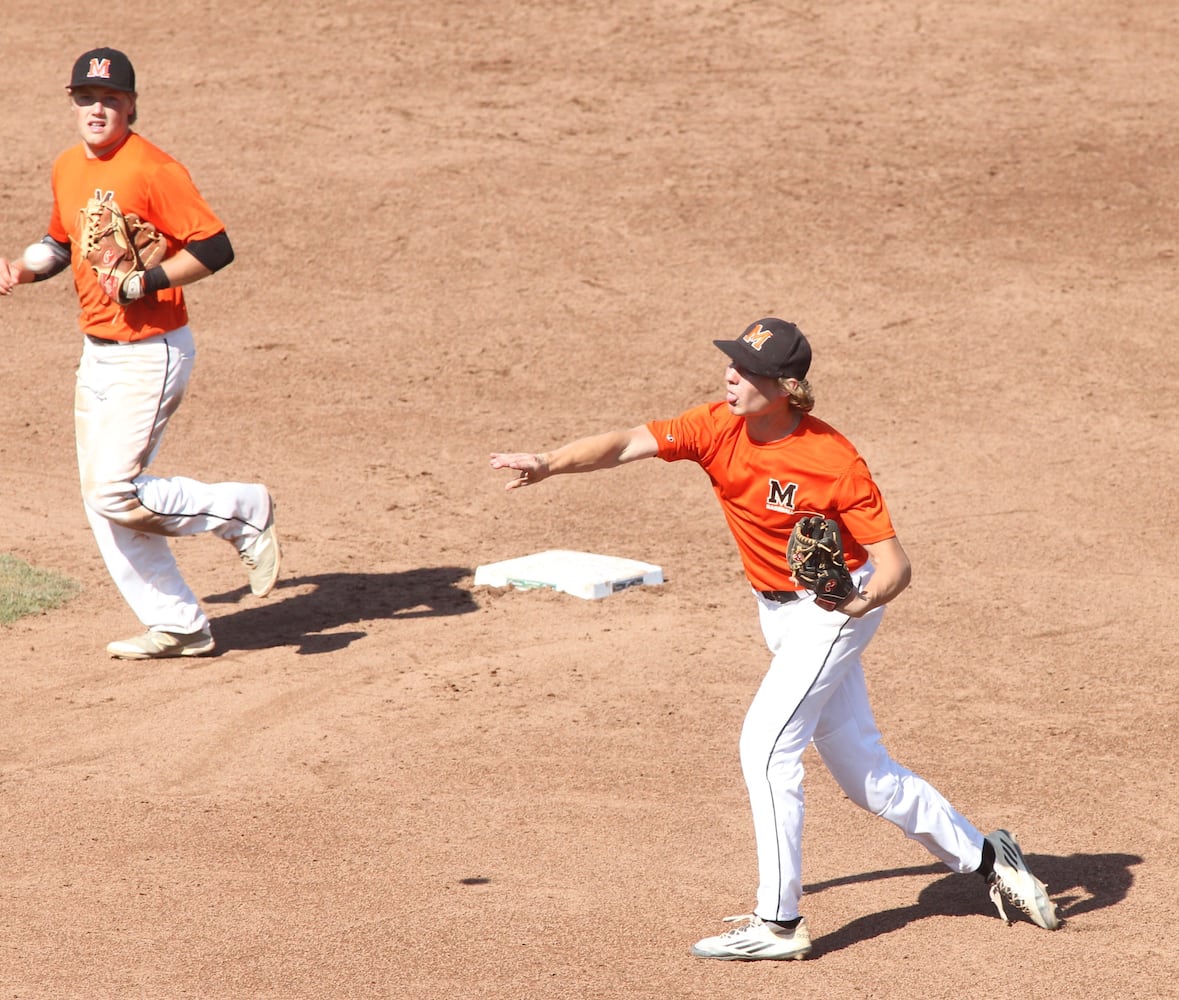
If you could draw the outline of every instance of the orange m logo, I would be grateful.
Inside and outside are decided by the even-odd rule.
[[[87,75],[87,78],[93,78],[110,79],[110,59],[105,59],[91,58]]]
[[[759,323],[754,329],[744,336],[743,340],[754,350],[760,351],[764,345],[773,335],[771,331],[764,329]]]

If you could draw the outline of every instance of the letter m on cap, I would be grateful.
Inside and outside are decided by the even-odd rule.
[[[89,64],[89,69],[87,74],[87,78],[92,78],[110,79],[110,59],[91,58]]]
[[[772,331],[765,330],[759,323],[743,337],[744,341],[754,350],[760,351],[766,342],[773,336]]]

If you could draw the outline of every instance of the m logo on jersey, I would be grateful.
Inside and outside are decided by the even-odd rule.
[[[110,79],[110,59],[91,58],[89,62],[89,69],[87,73],[87,79]]]
[[[758,323],[754,328],[747,333],[742,339],[754,350],[760,351],[765,344],[773,335],[772,331],[766,330]]]
[[[766,501],[766,508],[786,513],[795,513],[795,501],[798,485],[794,483],[789,483],[784,487],[775,479],[770,479],[769,484],[769,491]]]

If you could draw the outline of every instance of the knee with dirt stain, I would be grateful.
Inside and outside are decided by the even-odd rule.
[[[83,488],[83,501],[90,510],[112,522],[130,530],[158,534],[163,534],[163,516],[149,510],[143,505],[133,482],[89,484]]]

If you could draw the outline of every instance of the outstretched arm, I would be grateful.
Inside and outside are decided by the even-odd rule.
[[[516,470],[519,474],[505,485],[509,490],[537,483],[554,475],[587,472],[612,468],[637,460],[654,457],[658,451],[658,444],[646,426],[642,425],[627,430],[613,431],[578,439],[546,453],[492,453],[491,468],[504,468]]]

